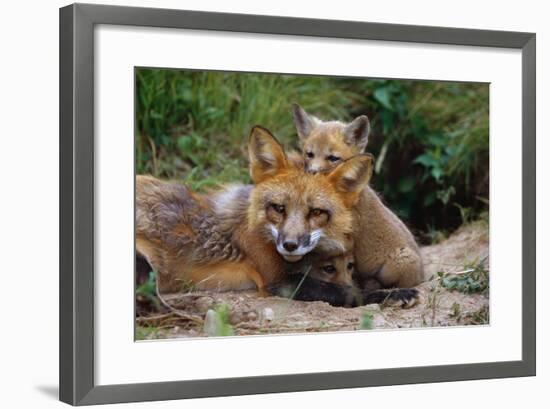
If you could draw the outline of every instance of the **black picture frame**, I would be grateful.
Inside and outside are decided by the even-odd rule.
[[[536,218],[535,155],[535,105],[536,99],[535,76],[535,33],[527,33],[326,20],[98,5],[75,4],[60,8],[60,342],[60,401],[79,405],[299,391],[462,380],[528,376],[535,375],[536,340],[535,279]],[[94,381],[94,77],[94,27],[98,24],[124,25],[323,37],[508,48],[522,50],[522,253],[523,257],[522,286],[522,359],[517,361],[403,368],[269,376],[253,376],[236,378],[113,385],[96,385]]]

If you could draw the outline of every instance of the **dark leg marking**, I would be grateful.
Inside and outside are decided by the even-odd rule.
[[[417,301],[419,293],[417,289],[413,288],[406,288],[402,289],[388,289],[390,290],[363,291],[363,298],[364,304],[382,304],[387,302],[392,303],[401,303],[401,307],[405,307]]]
[[[302,275],[298,274],[294,275],[289,275],[283,280],[277,283],[272,284],[267,287],[268,292],[274,295],[289,298],[294,294],[293,299],[303,301],[324,301],[334,306],[345,307],[355,307],[361,305],[362,297],[358,289],[351,286],[344,286],[332,283],[321,281],[307,276],[304,280]]]

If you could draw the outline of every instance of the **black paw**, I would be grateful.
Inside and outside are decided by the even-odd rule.
[[[414,288],[407,288],[403,289],[394,289],[384,290],[368,291],[364,292],[364,304],[372,304],[374,303],[379,304],[400,306],[403,308],[409,308],[413,306],[418,302],[419,296],[419,291]]]
[[[324,282],[316,279],[299,275],[288,275],[285,279],[280,282],[267,286],[267,291],[273,295],[301,301],[323,301],[328,303],[333,306],[346,307],[355,307],[361,305],[361,295],[358,289],[354,287],[338,285],[333,283]]]

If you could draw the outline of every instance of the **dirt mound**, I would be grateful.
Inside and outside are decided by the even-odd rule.
[[[333,307],[323,302],[304,302],[275,297],[260,298],[253,292],[199,292],[165,295],[163,300],[171,307],[162,312],[137,317],[136,339],[147,339],[231,335],[252,335],[276,333],[293,333],[353,330],[489,324],[488,276],[489,254],[488,228],[486,223],[479,222],[461,228],[441,243],[423,247],[421,251],[425,265],[427,281],[417,287],[420,293],[420,302],[409,310],[394,306],[370,305],[353,308]]]

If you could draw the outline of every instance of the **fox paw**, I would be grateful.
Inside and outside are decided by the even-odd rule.
[[[398,305],[405,309],[410,308],[414,306],[418,303],[419,299],[419,291],[414,288],[409,288],[403,289],[394,290],[390,297]]]
[[[406,289],[401,289],[379,290],[367,292],[364,296],[364,303],[367,304],[374,304],[373,303],[392,306],[399,306],[402,308],[410,308],[417,304],[419,299],[419,291],[414,288],[404,288]]]

